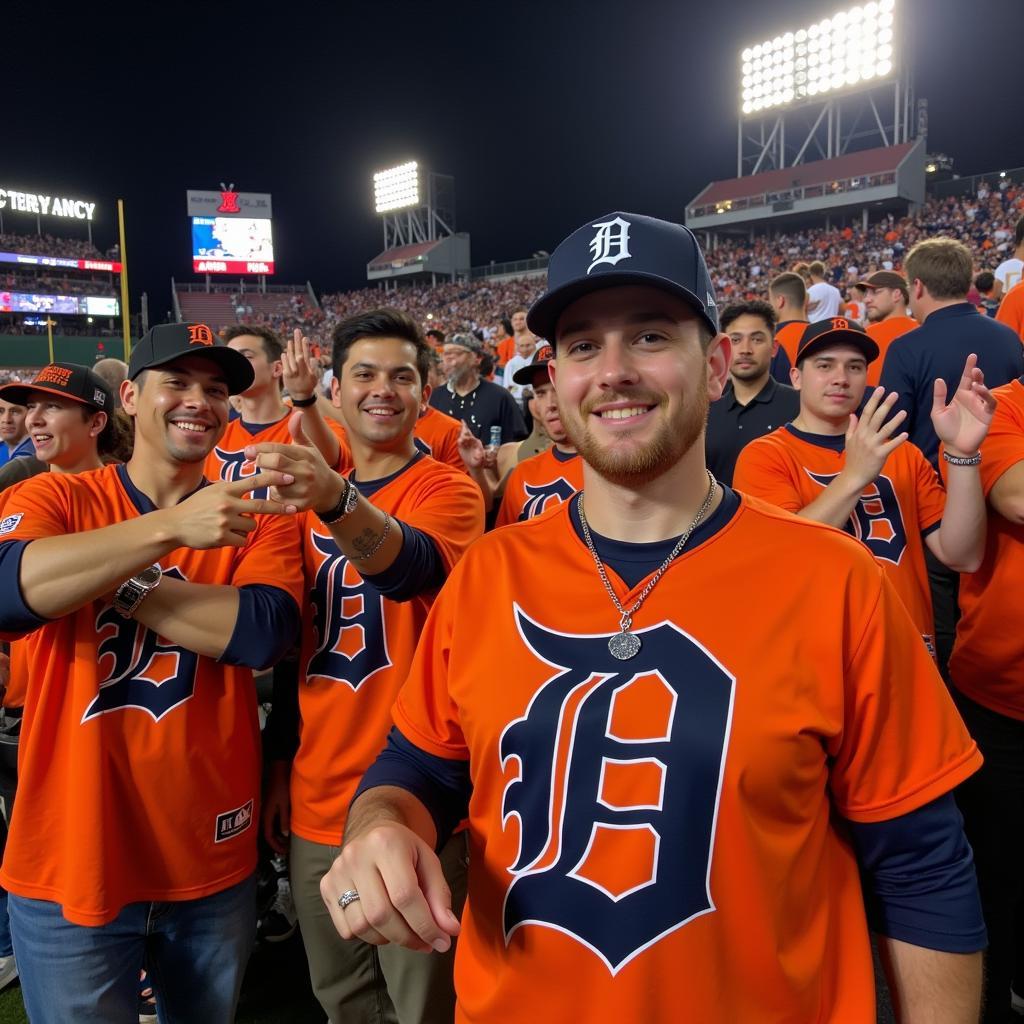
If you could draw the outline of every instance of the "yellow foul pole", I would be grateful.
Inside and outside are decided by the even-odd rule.
[[[129,361],[131,350],[128,282],[127,271],[127,260],[123,200],[118,198],[117,203],[120,255],[122,267],[120,275],[121,289],[121,311],[123,332],[124,358],[125,362]]]
[[[51,364],[55,362],[54,353],[53,335],[52,328],[54,322],[48,313],[46,322],[48,337],[49,361]]]

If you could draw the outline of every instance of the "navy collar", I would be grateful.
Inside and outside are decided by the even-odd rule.
[[[139,513],[144,515],[157,509],[152,500],[134,485],[129,476],[126,464],[116,464],[116,472],[129,498]],[[209,480],[203,479],[197,488],[185,495],[179,500],[178,504],[186,500],[198,491],[209,484]]]
[[[749,400],[747,406],[756,403],[767,403],[771,401],[775,394],[777,387],[777,381],[769,374],[765,383],[760,391]],[[743,404],[735,397],[735,388],[731,378],[727,381],[722,398],[730,397],[734,406]]]
[[[426,456],[422,451],[417,450],[412,459],[395,472],[385,477],[368,481],[357,481],[355,469],[349,474],[349,478],[361,495],[368,498],[395,480]]]
[[[978,315],[977,309],[972,303],[965,301],[942,307],[935,310],[926,317],[924,324],[933,320],[950,318],[967,315]]]
[[[578,458],[578,452],[566,453],[561,452],[553,443],[551,448],[551,452],[554,458],[557,462],[566,463]]]
[[[239,417],[240,424],[252,437],[270,427],[276,425],[289,418],[291,414],[291,409],[276,421],[260,424],[247,422],[243,418]]]
[[[784,425],[784,429],[799,439],[813,445],[841,453],[845,451],[845,435],[826,435],[807,432],[795,427],[792,422]]]

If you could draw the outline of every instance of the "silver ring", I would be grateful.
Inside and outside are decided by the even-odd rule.
[[[353,903],[360,900],[360,897],[357,891],[353,889],[348,889],[342,893],[338,901],[338,906],[343,910]]]

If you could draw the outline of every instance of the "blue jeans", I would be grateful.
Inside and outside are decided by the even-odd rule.
[[[160,1024],[232,1024],[245,969],[254,942],[256,923],[255,877],[211,896],[180,902],[129,903],[111,923],[91,928],[66,921],[58,904],[9,894],[9,906],[12,932],[26,1011],[33,1024],[138,1024],[138,974],[144,963],[155,991]]]

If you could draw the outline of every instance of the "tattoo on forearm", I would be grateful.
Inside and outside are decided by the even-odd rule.
[[[363,556],[373,549],[380,539],[380,534],[371,528],[367,527],[351,541],[351,546]]]

